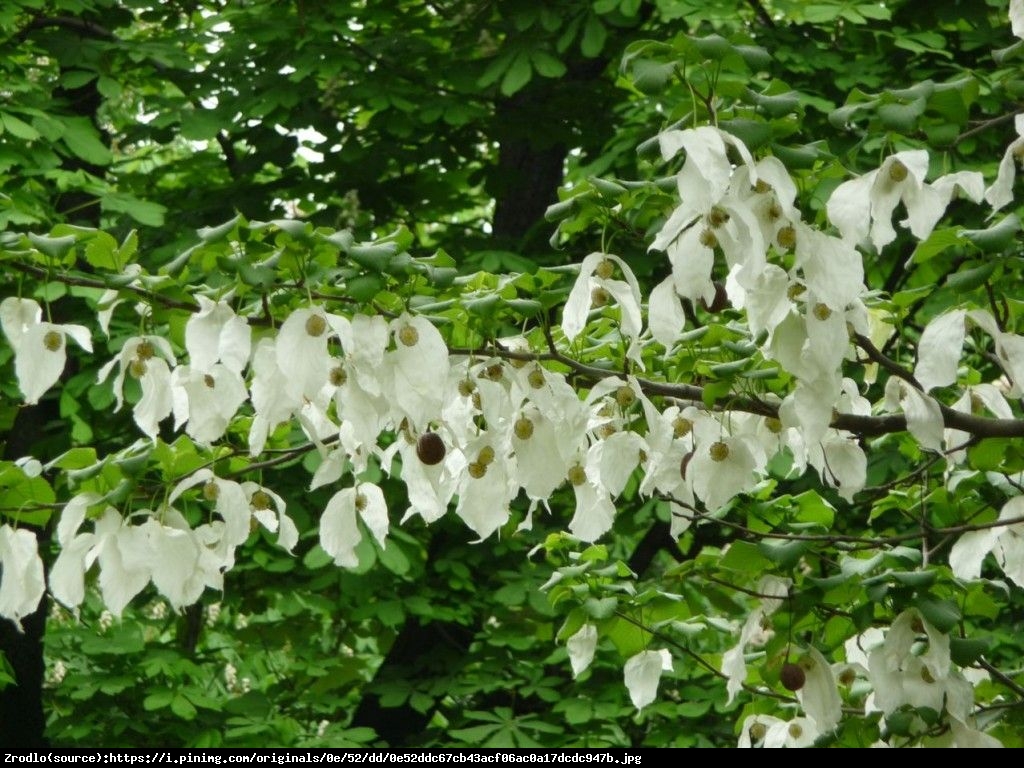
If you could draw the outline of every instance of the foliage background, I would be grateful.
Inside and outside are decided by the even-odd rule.
[[[461,275],[558,267],[599,248],[620,254],[649,287],[666,269],[646,248],[673,199],[651,182],[666,172],[649,140],[669,124],[712,120],[811,180],[801,191],[805,210],[820,212],[828,192],[850,174],[870,170],[895,149],[930,146],[936,173],[978,168],[990,178],[1010,136],[1024,85],[1003,2],[657,0],[304,2],[300,0],[147,3],[130,0],[12,0],[0,12],[3,105],[0,110],[0,240],[13,249],[17,232],[75,234],[68,226],[104,229],[86,245],[71,280],[4,260],[0,292],[46,298],[56,321],[69,322],[102,292],[91,275],[134,259],[154,273],[188,253],[192,278],[260,293],[279,277],[256,264],[264,254],[308,250],[313,226],[351,230],[359,242],[380,239]],[[539,588],[570,556],[560,538],[568,497],[537,518],[534,532],[475,545],[458,519],[396,527],[384,551],[364,541],[357,570],[338,570],[316,544],[315,521],[331,492],[307,492],[311,455],[260,470],[262,481],[284,495],[304,537],[292,558],[259,533],[249,540],[219,594],[176,616],[154,592],[112,623],[93,595],[77,620],[55,605],[44,605],[21,637],[8,626],[0,637],[17,684],[3,690],[3,738],[65,746],[353,746],[385,743],[394,746],[722,746],[734,744],[740,715],[761,711],[772,702],[746,695],[729,707],[716,670],[729,638],[705,651],[710,670],[676,647],[677,665],[655,704],[636,715],[621,682],[621,657],[650,640],[653,624],[671,617],[662,593],[682,594],[688,614],[705,605],[742,620],[750,602],[736,586],[774,569],[811,576],[838,557],[833,544],[767,551],[755,541],[730,548],[733,581],[715,586],[699,576],[740,533],[726,526],[700,527],[673,543],[664,506],[625,493],[612,537],[583,556],[609,568],[554,606]],[[951,626],[984,641],[987,662],[1010,671],[1002,682],[1015,704],[1003,709],[999,735],[1009,746],[1020,742],[1020,593],[954,583],[947,569],[917,585],[913,550],[892,555],[877,571],[831,587],[804,585],[775,627],[780,642],[768,649],[762,675],[770,684],[786,639],[830,645],[910,604],[955,608]],[[869,490],[850,505],[812,479],[780,480],[743,509],[750,529],[777,518],[829,523],[834,534],[898,535],[927,503],[929,525],[953,525],[996,503],[985,483],[966,483],[953,497],[904,434],[878,439],[869,453]],[[92,359],[73,360],[61,387],[35,408],[21,407],[10,348],[0,345],[0,432],[6,464],[28,454],[71,471],[90,466],[136,430],[128,413],[113,414],[111,385],[96,384],[96,370],[138,323],[128,310],[115,313],[109,347]],[[866,263],[867,282],[893,304],[910,339],[939,311],[996,284],[1008,318],[1019,314],[1020,259],[1011,239],[985,250],[947,233],[919,246],[907,239]],[[175,477],[202,461],[168,430],[166,444],[140,462],[106,466],[106,483]],[[582,611],[595,619],[623,616],[586,674],[573,681],[561,637]],[[53,476],[29,489],[0,471],[0,509],[50,533],[50,513],[23,514],[24,501],[55,505],[69,494]],[[150,287],[157,300],[151,322],[181,343],[188,289],[171,281]],[[401,291],[402,273],[365,261],[348,278],[357,301]],[[974,465],[1010,473],[1022,469],[1019,445],[984,442]],[[485,338],[518,331],[514,311],[480,309],[468,325]],[[324,249],[296,281],[299,290],[322,289],[338,256]],[[840,746],[868,745],[878,737],[876,720],[854,721],[832,738]],[[692,360],[678,374],[713,384],[716,360]],[[533,289],[552,313],[569,286],[552,282]],[[985,229],[982,211],[953,209],[960,226]],[[693,319],[719,329],[730,319],[695,307]],[[402,509],[402,485],[381,477],[393,509]],[[256,225],[280,217],[306,223],[295,228]],[[45,642],[45,683],[37,649]]]

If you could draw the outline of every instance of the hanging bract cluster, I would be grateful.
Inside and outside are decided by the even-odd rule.
[[[295,220],[234,221],[199,232],[199,243],[153,273],[138,265],[135,236],[120,244],[104,232],[61,225],[46,235],[3,235],[0,257],[27,289],[0,302],[0,319],[24,404],[87,390],[92,405],[131,415],[135,431],[121,446],[89,447],[89,426],[66,408],[83,445],[43,464],[31,459],[5,465],[0,552],[0,614],[17,622],[34,610],[47,590],[63,607],[78,609],[92,580],[115,617],[150,585],[178,611],[223,586],[243,544],[259,529],[289,553],[311,536],[338,567],[355,568],[368,543],[386,551],[390,529],[418,516],[427,525],[454,514],[481,548],[502,537],[529,537],[539,515],[566,531],[540,542],[554,568],[545,590],[566,618],[560,634],[574,676],[584,676],[596,654],[621,654],[628,694],[638,711],[654,702],[662,683],[688,664],[709,668],[725,688],[723,710],[734,707],[740,746],[810,746],[850,732],[869,743],[999,745],[1002,664],[984,633],[992,588],[1016,596],[1024,585],[1024,530],[1019,455],[1024,349],[1017,311],[987,297],[999,286],[965,282],[959,300],[935,313],[917,338],[900,339],[903,305],[866,281],[865,263],[896,243],[910,242],[914,260],[953,246],[982,253],[1004,245],[1018,227],[1011,205],[1021,139],[1013,140],[995,173],[936,170],[926,149],[894,150],[865,175],[817,178],[813,168],[794,175],[780,156],[752,148],[724,126],[682,124],[658,134],[660,180],[604,183],[605,205],[644,224],[653,288],[645,295],[632,262],[610,251],[590,253],[577,268],[460,276],[450,255],[412,256],[405,229],[371,243]],[[639,590],[628,568],[609,553],[625,502],[668,520],[672,539],[696,553]],[[262,471],[290,462],[308,474],[308,489],[331,489],[314,530],[301,530]],[[33,528],[54,514],[59,550],[46,582]],[[872,460],[892,453],[908,463],[907,480],[873,484]],[[48,305],[57,298],[91,308],[93,326],[57,322]],[[588,193],[572,189],[550,215],[568,228]],[[383,487],[384,478],[401,479],[408,499],[395,507]],[[987,229],[960,229],[952,213],[990,218]]]

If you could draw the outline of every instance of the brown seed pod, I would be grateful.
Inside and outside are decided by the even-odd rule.
[[[787,662],[782,667],[780,674],[780,681],[786,690],[795,691],[800,690],[804,685],[806,681],[806,674],[803,668],[799,665],[791,662]]]
[[[446,452],[446,447],[441,437],[436,432],[425,432],[419,438],[417,442],[416,453],[421,462],[428,465],[435,465],[439,463],[444,459]]]

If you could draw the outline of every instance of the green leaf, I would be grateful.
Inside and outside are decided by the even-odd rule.
[[[591,617],[596,620],[601,620],[609,618],[614,615],[618,605],[618,601],[616,597],[600,598],[589,598],[584,604],[584,608]]]
[[[73,235],[69,235],[61,237],[55,237],[30,233],[28,237],[33,246],[50,257],[59,260],[63,258],[77,242],[77,238]]]
[[[542,77],[555,78],[562,77],[566,72],[566,66],[561,61],[545,51],[541,50],[534,50],[529,54],[534,68]]]
[[[493,60],[485,70],[483,74],[477,81],[477,85],[482,88],[486,88],[497,82],[502,75],[506,72],[512,62],[513,54],[510,52],[505,52]]]
[[[174,696],[170,703],[170,708],[173,713],[184,720],[190,721],[196,718],[197,712],[196,707],[184,696],[180,694]]]
[[[212,112],[201,109],[194,109],[184,113],[181,122],[181,136],[187,140],[201,141],[214,139],[223,127],[222,121]]]
[[[925,596],[917,599],[914,604],[928,622],[941,632],[948,633],[954,629],[962,618],[960,611],[954,603],[948,600],[943,600]]]
[[[143,708],[147,711],[152,711],[164,708],[170,706],[171,702],[175,697],[174,692],[168,689],[161,689],[151,693],[144,698],[142,704]]]
[[[589,14],[586,20],[580,45],[581,52],[585,57],[593,58],[599,55],[604,47],[607,36],[607,31],[597,15]]]
[[[163,226],[166,207],[160,204],[141,200],[127,193],[106,193],[101,198],[101,206],[104,211],[108,211],[128,214],[132,218],[142,224],[155,227]]]
[[[1009,214],[993,225],[983,230],[976,230],[964,229],[959,231],[959,235],[967,239],[983,252],[996,252],[1005,250],[1015,239],[1021,228],[1020,219],[1014,214]]]
[[[40,137],[39,132],[33,127],[16,117],[8,113],[0,113],[0,122],[2,122],[4,129],[16,137],[29,141],[34,141]]]
[[[950,637],[950,654],[953,662],[962,667],[967,667],[972,665],[986,653],[990,650],[992,643],[987,639],[964,638]]]
[[[805,552],[810,549],[810,542],[804,540],[784,541],[765,539],[758,543],[758,549],[763,555],[783,569],[792,568],[799,562]]]
[[[77,118],[63,117],[64,128],[62,139],[64,143],[73,154],[89,163],[100,166],[108,165],[112,160],[112,154],[109,149],[100,139],[99,134],[94,125],[87,118]]]
[[[84,249],[84,255],[87,262],[92,266],[100,269],[113,271],[117,270],[118,265],[115,257],[118,247],[117,241],[110,235],[105,232],[97,232],[95,236],[89,240]]]
[[[532,70],[529,57],[526,53],[520,52],[515,57],[502,79],[500,89],[502,94],[506,96],[511,96],[520,90],[528,84],[532,76]]]
[[[897,103],[889,103],[880,105],[878,109],[878,116],[884,126],[889,129],[907,133],[913,130],[918,120],[924,112],[927,105],[926,99],[923,97],[905,104]]]
[[[750,542],[742,541],[733,541],[721,559],[720,566],[725,569],[746,573],[760,573],[771,567],[771,561],[764,556],[756,545]]]
[[[949,248],[964,244],[967,240],[957,229],[952,228],[935,229],[928,238],[918,244],[913,253],[912,259],[913,263],[924,263]]]

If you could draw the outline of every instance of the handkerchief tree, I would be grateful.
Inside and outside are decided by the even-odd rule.
[[[1024,577],[1024,356],[1017,186],[1024,117],[1015,113],[1024,8],[1017,0],[990,15],[1007,30],[992,68],[947,79],[855,87],[842,107],[772,80],[773,54],[742,30],[729,37],[701,31],[626,46],[619,76],[641,104],[624,137],[638,137],[640,161],[632,178],[580,172],[547,210],[551,250],[574,263],[544,265],[501,250],[468,265],[452,247],[436,249],[415,214],[375,232],[271,213],[206,222],[186,248],[166,237],[154,257],[144,234],[74,223],[39,229],[12,218],[0,236],[5,414],[46,401],[56,403],[67,449],[48,455],[46,439],[26,441],[38,450],[0,463],[0,616],[17,626],[51,600],[53,623],[98,633],[155,605],[154,624],[184,616],[200,631],[198,605],[230,600],[261,567],[287,574],[299,563],[312,574],[304,590],[260,618],[283,625],[321,590],[351,589],[379,568],[406,575],[411,557],[429,562],[439,528],[505,569],[512,551],[534,578],[503,593],[497,571],[492,629],[509,620],[505,607],[546,617],[527,645],[546,644],[546,674],[575,677],[564,689],[537,679],[537,700],[487,708],[480,691],[450,691],[476,707],[462,728],[441,726],[437,744],[679,745],[660,723],[690,719],[707,743],[749,746],[1019,746],[1024,689],[1017,627]],[[193,721],[199,708],[235,715],[233,737],[204,732],[195,743],[246,738],[255,707],[233,664],[218,684],[241,703],[221,705],[213,694],[149,689],[144,707]],[[370,592],[332,652],[380,660],[395,639],[392,602]],[[854,25],[892,13],[878,3],[822,3],[802,10],[782,2],[754,4],[766,26],[795,17]],[[337,708],[317,727],[276,732],[291,743],[348,745],[390,740]],[[511,96],[535,75],[559,77],[560,60],[509,52],[481,81]],[[601,684],[629,704],[607,710],[607,729],[587,736],[565,733],[556,721],[599,722],[602,716],[551,697]],[[373,672],[353,661],[346,673],[314,673],[322,713]],[[407,686],[393,698],[436,716],[441,697]],[[645,530],[667,556],[652,568],[634,553]],[[799,123],[824,112],[835,135],[807,136]],[[634,5],[595,2],[585,25]],[[46,131],[3,113],[6,131]],[[470,571],[453,571],[438,582],[463,590]],[[923,33],[904,38],[908,50],[936,45]],[[96,689],[132,685],[130,679],[91,681]],[[368,641],[360,620],[388,627]],[[410,615],[432,616],[412,593]],[[74,623],[101,610],[105,626]],[[524,645],[504,639],[511,664]]]

